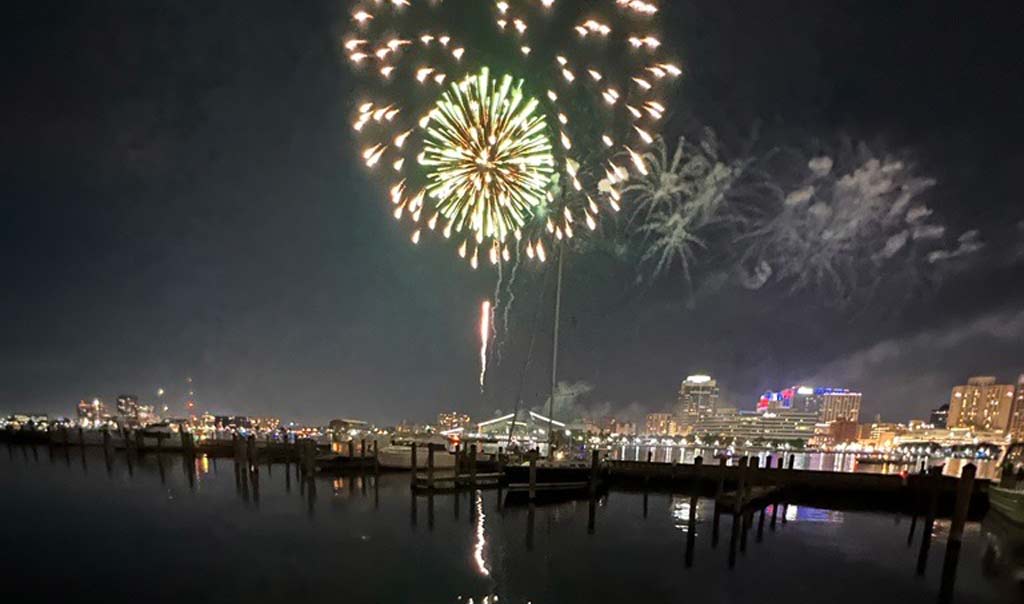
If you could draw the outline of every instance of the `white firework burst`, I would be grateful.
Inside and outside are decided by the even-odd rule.
[[[905,160],[895,156],[873,154],[865,144],[836,158],[831,155],[801,156],[794,177],[788,178],[789,170],[784,167],[771,170],[771,184],[764,188],[770,195],[761,198],[755,208],[747,207],[740,214],[743,231],[739,238],[746,245],[740,265],[756,267],[755,274],[747,287],[760,288],[772,279],[788,284],[792,291],[816,289],[830,293],[833,299],[840,302],[848,301],[859,291],[871,291],[885,276],[887,267],[898,268],[910,279],[917,279],[920,264],[940,262],[950,256],[972,253],[981,247],[974,234],[959,242],[956,250],[944,251],[948,228],[933,218],[933,211],[919,199],[936,184],[936,179],[921,175]]]

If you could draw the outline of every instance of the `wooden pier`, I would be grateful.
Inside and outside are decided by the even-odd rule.
[[[897,512],[909,514],[916,510],[920,502],[929,500],[931,491],[935,491],[937,515],[952,516],[959,480],[955,477],[936,475],[890,475],[794,469],[793,455],[766,460],[764,467],[727,464],[723,458],[718,465],[620,461],[605,461],[607,479],[613,487],[628,490],[649,489],[659,491],[695,492],[709,497],[736,490],[741,480],[749,487],[774,487],[784,494],[786,502],[838,510],[868,510]],[[968,506],[970,518],[980,518],[988,508],[987,493],[988,481],[977,480]]]

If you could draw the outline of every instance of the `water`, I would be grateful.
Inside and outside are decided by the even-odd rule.
[[[867,464],[859,462],[857,458],[870,457],[863,453],[836,453],[751,450],[749,454],[758,458],[762,468],[770,456],[775,464],[779,456],[794,456],[794,469],[845,472],[896,474],[905,471],[911,473],[919,471],[923,463],[929,466],[942,466],[944,475],[959,477],[962,468],[969,461],[952,458],[941,459],[922,456],[910,459],[903,463],[889,463]],[[713,449],[702,449],[694,447],[670,446],[625,445],[612,448],[609,453],[612,459],[628,461],[646,461],[649,451],[652,455],[652,461],[666,463],[693,463],[695,456],[702,455],[708,459],[720,451]],[[977,467],[977,478],[992,479],[998,476],[999,466],[996,460],[971,460]],[[735,456],[747,455],[747,451],[737,450]]]
[[[756,543],[756,526],[734,569],[728,567],[729,517],[722,519],[722,541],[716,549],[711,545],[711,502],[698,499],[692,568],[685,567],[690,497],[650,493],[645,518],[643,493],[612,492],[597,503],[592,531],[588,501],[499,508],[496,491],[413,498],[403,474],[317,480],[313,497],[284,466],[260,467],[258,493],[249,482],[239,490],[231,460],[198,460],[193,484],[179,455],[148,456],[129,465],[121,452],[108,469],[101,450],[67,451],[16,447],[0,455],[0,514],[4,528],[2,557],[6,592],[16,601],[58,602],[87,593],[115,601],[176,602],[189,601],[288,602],[336,600],[381,603],[480,603],[484,597],[510,603],[695,601],[713,603],[764,601],[859,603],[866,601],[935,602],[948,526],[937,525],[926,577],[915,577],[916,548],[905,545],[909,519],[880,514],[834,512],[790,506],[786,523]],[[1022,601],[1008,573],[992,562],[992,531],[987,525],[968,525],[957,578],[957,601],[984,604]]]

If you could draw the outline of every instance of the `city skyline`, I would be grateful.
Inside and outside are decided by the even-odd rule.
[[[889,422],[929,420],[942,408],[955,407],[958,392],[982,379],[981,385],[1003,393],[1004,405],[1000,421],[1008,431],[1024,432],[1024,372],[1015,379],[997,385],[998,377],[968,377],[968,386],[951,385],[945,400],[919,415],[893,417],[883,414],[864,415],[862,411],[863,393],[846,388],[801,385],[777,391],[770,390],[740,402],[719,398],[718,391],[720,387],[717,377],[700,374],[690,375],[683,380],[673,403],[649,408],[633,406],[625,413],[606,406],[576,408],[575,417],[561,418],[572,421],[608,419],[649,425],[652,415],[665,416],[659,421],[693,425],[693,421],[687,422],[683,400],[687,387],[699,387],[704,393],[714,391],[714,407],[708,407],[709,412],[718,409],[761,413],[772,410],[812,411],[802,400],[811,395],[825,395],[826,399],[815,399],[814,413],[822,412],[821,421],[826,422],[842,419],[862,420],[868,418]],[[211,414],[231,416],[275,416],[300,423],[325,425],[330,421],[350,416],[340,406],[336,413],[314,418],[283,414],[276,411],[253,413],[243,408],[236,409],[187,398],[163,411],[144,397],[123,393],[111,398],[113,402],[102,396],[87,397],[70,406],[71,411],[18,408],[0,408],[0,414],[27,413],[47,413],[54,417],[74,417],[76,407],[97,402],[126,416],[125,405],[171,418],[186,418],[190,415]],[[437,424],[451,428],[466,424],[471,416],[484,422],[503,415],[502,409],[497,408],[471,414],[464,406],[440,404],[435,408],[424,410],[422,416],[409,416],[383,422],[373,415],[362,418],[379,425],[395,425],[409,421],[428,424],[437,418]],[[823,408],[836,404],[827,397],[838,397],[844,411],[827,413]],[[851,396],[857,398],[852,416],[845,413],[850,404],[844,401]],[[154,396],[156,400],[166,402],[166,389],[160,388]],[[958,422],[955,414],[953,422],[967,428],[972,422]],[[782,398],[788,394],[793,398],[784,406]],[[190,411],[186,404],[191,401],[197,404]],[[770,404],[767,398],[770,394],[777,397]],[[992,428],[978,424],[979,429]]]

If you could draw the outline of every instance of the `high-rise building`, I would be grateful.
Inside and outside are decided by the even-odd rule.
[[[1019,376],[1016,388],[1014,402],[1011,414],[1010,425],[1010,433],[1014,441],[1020,441],[1024,440],[1024,374]]]
[[[860,404],[862,395],[843,388],[823,387],[794,386],[778,391],[768,391],[762,394],[757,404],[757,412],[791,411],[817,414],[820,422],[825,423],[841,420],[855,422],[859,420]]]
[[[858,423],[861,406],[862,394],[843,389],[823,388],[821,392],[821,407],[818,413],[820,421],[828,422],[844,420]]]
[[[930,418],[930,422],[934,428],[939,428],[943,429],[947,427],[947,425],[949,414],[950,406],[949,404],[945,404],[931,411]]]
[[[967,428],[986,431],[1009,431],[1011,426],[1011,412],[1014,404],[1015,386],[1007,384],[996,384],[996,377],[986,376],[968,378],[967,384],[954,387],[951,395],[948,422],[948,428]]]
[[[712,414],[718,406],[720,391],[716,381],[707,375],[690,375],[681,383],[677,399],[676,414],[679,421],[685,425],[694,426],[702,417]]]
[[[443,412],[438,414],[437,419],[437,429],[442,432],[454,430],[461,428],[469,428],[471,425],[471,418],[466,414],[452,411],[454,412]]]
[[[118,415],[131,422],[137,422],[139,418],[139,398],[134,395],[124,394],[117,397],[117,407]]]
[[[77,406],[77,413],[78,419],[90,422],[96,422],[100,421],[104,418],[106,411],[104,403],[97,398],[95,398],[90,401],[85,400],[81,400]]]

